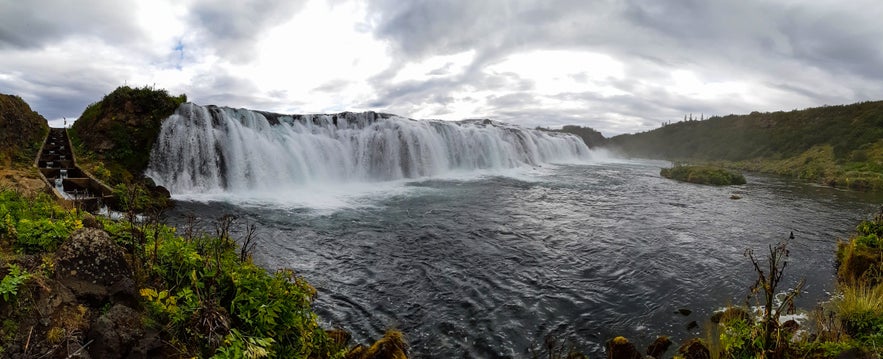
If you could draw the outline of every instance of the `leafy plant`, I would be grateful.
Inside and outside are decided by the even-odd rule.
[[[20,287],[30,278],[30,274],[25,270],[14,264],[8,264],[9,271],[0,282],[0,294],[5,302],[8,302],[16,296]]]
[[[75,227],[82,227],[81,223],[68,222],[64,221],[54,221],[44,218],[38,219],[21,219],[16,227],[17,235],[16,247],[29,252],[34,253],[54,251],[70,234]]]

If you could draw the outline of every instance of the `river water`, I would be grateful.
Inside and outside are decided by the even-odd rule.
[[[237,193],[175,196],[180,201],[170,215],[171,223],[181,223],[189,212],[208,220],[229,213],[260,225],[255,260],[268,268],[291,267],[320,291],[315,307],[323,324],[350,330],[359,343],[378,338],[389,327],[404,331],[414,357],[449,358],[531,357],[531,348],[539,348],[545,336],[555,335],[594,357],[602,355],[604,341],[622,334],[643,347],[658,335],[670,335],[674,340],[704,335],[703,328],[687,329],[689,321],[703,323],[713,310],[729,303],[742,303],[754,278],[745,251],[752,248],[762,255],[768,246],[795,233],[784,284],[792,285],[802,276],[808,281],[798,304],[806,309],[828,296],[834,281],[834,249],[837,238],[847,238],[858,221],[874,213],[883,200],[880,196],[821,187],[781,178],[749,175],[747,186],[711,187],[676,182],[659,177],[661,162],[594,159],[583,164],[524,166],[512,169],[455,173],[427,178],[367,182],[356,185],[309,185],[274,199]],[[680,307],[693,311],[688,317],[675,313]]]

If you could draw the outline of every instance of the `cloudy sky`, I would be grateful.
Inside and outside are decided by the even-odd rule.
[[[62,117],[77,118],[83,109],[120,85],[164,87],[174,94],[186,93],[191,102],[291,113],[319,113],[372,110],[416,118],[458,119],[487,118],[528,126],[558,127],[565,124],[587,125],[609,135],[653,129],[664,121],[676,121],[691,113],[704,116],[791,109],[883,99],[883,2],[876,0],[708,0],[446,0],[424,1],[383,0],[369,1],[335,0],[146,0],[142,1],[90,0],[0,0],[0,92],[19,95],[57,126]]]

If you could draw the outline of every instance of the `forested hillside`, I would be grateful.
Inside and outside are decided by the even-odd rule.
[[[727,166],[750,170],[789,175],[830,184],[859,188],[883,188],[883,101],[834,106],[827,106],[787,112],[759,113],[713,117],[703,121],[683,121],[642,133],[616,136],[608,140],[607,146],[626,155],[636,157],[701,162],[722,162]]]

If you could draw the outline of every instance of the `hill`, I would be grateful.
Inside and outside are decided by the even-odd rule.
[[[128,182],[141,177],[149,162],[149,153],[158,135],[162,121],[174,113],[178,106],[186,101],[186,95],[170,96],[166,90],[147,88],[131,88],[123,85],[107,95],[101,100],[88,106],[72,127],[69,133],[76,150],[80,164],[106,182],[113,184]]]
[[[594,128],[570,125],[566,125],[560,130],[541,128],[536,128],[539,130],[553,132],[557,132],[570,133],[578,136],[583,139],[583,140],[589,148],[593,148],[602,146],[606,143],[606,139],[600,132],[593,129]]]
[[[758,113],[713,117],[703,121],[684,121],[641,133],[616,136],[607,140],[607,147],[629,156],[647,158],[699,162],[717,162],[728,167],[770,173],[782,174],[833,185],[862,189],[883,189],[883,101],[827,106],[787,112]]]
[[[44,117],[32,110],[28,104],[20,97],[11,95],[0,94],[0,143],[4,144],[0,148],[0,167],[10,168],[14,166],[27,166],[32,164],[41,145],[49,129],[47,121]]]

